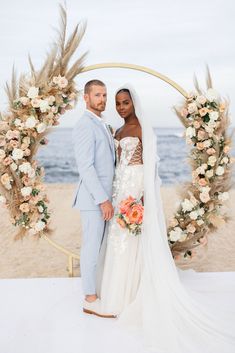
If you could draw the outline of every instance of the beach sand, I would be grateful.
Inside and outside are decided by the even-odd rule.
[[[17,231],[10,223],[7,210],[1,206],[0,209],[0,278],[21,278],[44,277],[68,277],[67,256],[62,253],[49,244],[45,239],[37,239],[32,236],[28,236],[21,240],[15,241],[14,237]],[[73,196],[76,185],[72,184],[46,184],[50,201],[50,208],[52,212],[52,218],[51,227],[55,230],[51,237],[53,240],[74,253],[79,254],[81,241],[81,229],[79,211],[71,208]],[[197,271],[235,271],[235,199],[235,188],[230,191],[230,200],[227,207],[232,207],[230,212],[233,219],[228,223],[217,231],[209,236],[209,241],[208,246],[199,251],[199,256],[190,261],[184,261],[180,265],[181,268],[193,268]],[[179,199],[176,187],[162,186],[162,195],[166,219],[170,219],[171,216],[176,209],[176,205]],[[80,276],[79,264],[79,260],[74,260],[74,276]]]

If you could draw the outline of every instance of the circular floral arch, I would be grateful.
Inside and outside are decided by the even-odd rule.
[[[5,85],[9,100],[9,111],[0,117],[0,200],[9,210],[12,223],[20,229],[16,238],[20,238],[28,234],[42,237],[68,256],[69,266],[69,275],[73,276],[73,259],[79,259],[78,255],[66,249],[55,242],[48,236],[51,232],[49,227],[50,215],[48,208],[48,200],[42,180],[44,175],[43,169],[34,158],[39,146],[47,144],[46,135],[52,126],[58,125],[60,115],[73,108],[78,92],[75,87],[74,78],[79,74],[96,69],[109,68],[123,68],[141,71],[159,78],[167,83],[180,92],[184,97],[184,104],[178,109],[174,110],[186,129],[185,134],[186,142],[191,145],[190,160],[192,168],[192,181],[182,187],[182,200],[180,204],[168,226],[168,239],[170,248],[175,259],[180,257],[189,258],[194,254],[194,248],[207,243],[207,235],[226,221],[227,217],[222,203],[228,199],[228,192],[231,182],[231,166],[232,160],[229,153],[232,138],[227,136],[227,128],[229,123],[227,102],[222,100],[213,88],[209,70],[207,70],[207,90],[202,92],[195,77],[195,93],[189,94],[175,82],[154,70],[141,66],[123,63],[105,63],[84,67],[83,62],[86,54],[82,55],[72,66],[68,67],[70,59],[79,45],[85,31],[85,26],[80,23],[65,41],[67,20],[66,11],[61,6],[61,27],[57,43],[49,54],[41,70],[36,71],[30,57],[29,62],[31,71],[30,75],[22,75],[18,83],[13,70],[11,85]]]

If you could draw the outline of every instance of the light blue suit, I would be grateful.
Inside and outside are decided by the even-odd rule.
[[[79,176],[78,181],[78,185],[73,203],[73,207],[78,208],[80,212],[82,224],[82,242],[80,264],[83,288],[85,295],[96,294],[96,266],[105,228],[105,223],[103,219],[99,204],[107,200],[111,201],[112,193],[112,185],[114,173],[115,157],[115,152],[113,139],[111,134],[97,117],[92,113],[86,110],[76,125],[73,134],[73,140],[77,165]]]

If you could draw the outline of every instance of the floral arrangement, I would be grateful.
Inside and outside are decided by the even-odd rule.
[[[77,26],[66,43],[65,41],[67,20],[66,11],[61,6],[61,28],[58,42],[52,50],[40,71],[35,70],[30,57],[29,59],[31,70],[31,75],[22,75],[17,85],[14,70],[12,77],[12,85],[6,87],[9,100],[9,111],[1,116],[0,123],[0,200],[9,210],[11,217],[12,223],[20,228],[18,237],[22,237],[27,233],[31,235],[41,235],[50,231],[49,227],[50,213],[48,209],[48,200],[43,183],[44,170],[34,158],[39,146],[47,144],[46,135],[52,127],[58,125],[60,116],[73,107],[77,97],[77,92],[73,79],[83,68],[84,55],[80,58],[68,69],[68,64],[73,54],[77,48],[83,36],[85,30],[83,26]]]
[[[229,124],[228,111],[228,103],[222,100],[219,95],[212,87],[210,74],[208,69],[207,88],[206,92],[201,91],[195,78],[196,92],[190,95],[186,100],[182,108],[175,111],[186,128],[186,142],[192,147],[190,155],[190,160],[192,167],[192,183],[186,184],[182,192],[183,200],[173,218],[170,222],[168,230],[168,240],[175,259],[191,257],[196,254],[194,248],[199,245],[207,245],[207,235],[216,228],[224,224],[228,219],[224,203],[229,197],[229,190],[231,186],[231,167],[232,159],[229,155],[231,144],[231,137],[227,137],[227,128]]]
[[[129,197],[121,202],[119,206],[119,212],[116,216],[116,220],[119,225],[123,228],[127,228],[129,232],[135,235],[137,235],[141,233],[141,225],[142,227],[144,208],[141,200],[136,199],[131,196],[129,196]]]

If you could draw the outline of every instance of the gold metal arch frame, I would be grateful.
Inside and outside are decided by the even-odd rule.
[[[102,64],[97,64],[88,66],[84,68],[81,72],[82,73],[98,69],[113,68],[118,68],[129,69],[138,71],[143,72],[156,77],[160,79],[170,85],[183,95],[186,99],[188,97],[188,93],[179,85],[175,82],[166,76],[152,69],[142,66],[132,64],[124,63],[100,63]],[[73,278],[73,261],[78,259],[79,261],[80,257],[79,255],[74,253],[60,245],[45,235],[43,235],[43,238],[47,241],[54,247],[61,252],[65,254],[68,258],[68,268],[69,276]]]

